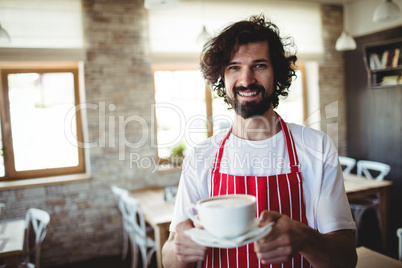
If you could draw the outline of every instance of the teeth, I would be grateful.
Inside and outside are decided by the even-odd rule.
[[[253,91],[251,92],[239,92],[239,95],[244,96],[252,96],[257,94],[257,92]]]

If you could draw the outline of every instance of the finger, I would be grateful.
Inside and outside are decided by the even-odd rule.
[[[198,256],[194,256],[188,255],[190,256],[185,256],[177,255],[178,260],[181,262],[187,262],[189,263],[202,261],[205,259],[202,257]]]
[[[174,241],[176,247],[190,250],[193,249],[201,251],[205,251],[206,249],[207,248],[193,241],[193,240],[190,236],[183,231],[176,232],[176,233]],[[178,228],[175,229],[177,230],[181,230],[186,228],[190,225],[188,223],[184,224],[184,223]]]
[[[199,229],[203,229],[205,228],[201,225],[195,222],[194,221],[194,226]]]
[[[188,262],[191,261],[199,261],[204,260],[204,259],[206,255],[206,250],[192,248],[184,247],[177,247],[176,250],[176,255],[178,256],[179,260]]]
[[[208,248],[207,248],[196,243],[189,237],[186,235],[177,235],[175,241],[175,245],[176,253],[179,259],[179,260],[188,262],[199,261],[203,260],[205,257],[207,253]]]
[[[275,222],[283,215],[277,212],[273,211],[264,210],[260,215],[259,227],[260,227],[264,226],[270,222]]]
[[[269,211],[265,210],[260,214],[260,218],[258,226],[261,227],[265,226],[273,221],[274,223],[270,232],[265,236],[256,242],[255,245],[260,244],[264,244],[271,241],[275,240],[280,234],[281,233],[275,229],[277,229],[276,224],[276,223],[283,215],[279,213],[273,211]]]
[[[185,256],[196,256],[203,257],[207,249],[204,247],[197,244],[192,245],[192,246],[181,244],[176,246],[176,252],[178,255]]]
[[[176,229],[177,233],[184,232],[186,230],[192,229],[194,226],[193,222],[189,219],[188,219],[184,221],[179,223],[178,225],[177,223]]]
[[[262,253],[257,253],[258,260],[259,258],[263,264],[270,264],[281,263],[289,261],[291,258],[291,248],[289,247],[279,247],[271,251]]]
[[[268,234],[267,236],[254,242],[254,246],[255,252],[266,252],[273,251],[282,246],[284,246],[283,240],[281,236],[279,236],[279,237],[274,234]]]

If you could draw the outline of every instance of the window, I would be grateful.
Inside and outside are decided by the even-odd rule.
[[[156,134],[158,155],[160,159],[166,160],[174,154],[177,149],[181,149],[190,148],[213,134],[219,127],[226,126],[230,126],[231,123],[223,123],[224,120],[231,120],[231,112],[223,108],[223,101],[213,97],[209,86],[206,86],[201,74],[199,70],[178,70],[174,71],[154,71],[155,95],[155,100]],[[219,118],[213,110],[213,105],[218,101],[222,101],[218,106],[222,109],[216,109],[216,111],[223,111],[226,115]]]
[[[83,147],[77,146],[83,141],[82,132],[81,116],[80,111],[74,108],[80,103],[79,97],[78,76],[78,67],[69,68],[54,68],[48,69],[40,68],[8,69],[1,69],[2,84],[0,90],[0,100],[1,104],[0,113],[1,117],[0,162],[0,180],[9,180],[72,174],[85,172]],[[73,135],[73,139],[67,137]]]
[[[224,103],[222,98],[211,92],[210,86],[206,86],[199,70],[157,70],[154,72],[155,100],[156,138],[158,156],[163,164],[170,161],[174,162],[178,159],[172,159],[172,155],[179,149],[184,150],[191,147],[205,139],[220,131],[225,131],[230,127],[233,122],[233,111],[228,109],[228,105]],[[280,103],[276,111],[283,117],[285,121],[302,124],[305,116],[305,90],[303,84],[303,69],[296,70],[297,77],[292,84],[288,98],[280,98]]]
[[[306,105],[305,100],[306,102],[305,92],[306,92],[304,84],[304,70],[303,66],[297,66],[300,68],[296,72],[296,77],[293,81],[289,90],[289,95],[285,98],[281,96],[279,98],[279,105],[275,110],[286,122],[290,123],[294,123],[302,125],[305,121],[307,116],[306,115]]]

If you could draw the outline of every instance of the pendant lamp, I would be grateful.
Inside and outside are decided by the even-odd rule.
[[[385,0],[377,6],[374,12],[373,17],[373,21],[376,22],[381,22],[394,20],[400,17],[401,15],[401,11],[399,6],[391,0]]]
[[[207,40],[211,38],[212,36],[207,30],[205,24],[206,11],[205,10],[205,0],[203,0],[202,3],[202,11],[203,27],[201,31],[198,35],[196,39],[196,43],[201,45],[205,44]]]
[[[345,28],[345,23],[343,23],[343,30],[340,36],[337,40],[335,45],[335,49],[338,51],[345,51],[352,50],[356,49],[356,43],[354,39],[351,35],[349,35]],[[344,11],[345,9],[345,4],[344,6]],[[342,20],[345,21],[345,19]]]
[[[202,30],[197,37],[196,42],[198,44],[204,44],[207,40],[211,38],[211,35],[207,30],[205,26],[204,24]]]
[[[346,30],[343,30],[340,37],[337,39],[335,47],[337,51],[345,51],[352,50],[356,49],[356,43],[353,37],[346,32]]]
[[[1,23],[0,25],[0,43],[11,42],[11,40],[10,36],[6,30],[1,26]]]

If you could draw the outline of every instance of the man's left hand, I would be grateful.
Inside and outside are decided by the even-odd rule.
[[[260,218],[259,227],[264,226],[270,222],[275,222],[272,227],[271,231],[268,235],[254,243],[254,248],[258,258],[260,259],[263,264],[271,264],[287,262],[300,250],[306,238],[304,231],[303,233],[304,224],[290,219],[290,218],[277,212],[269,211],[262,211]]]

